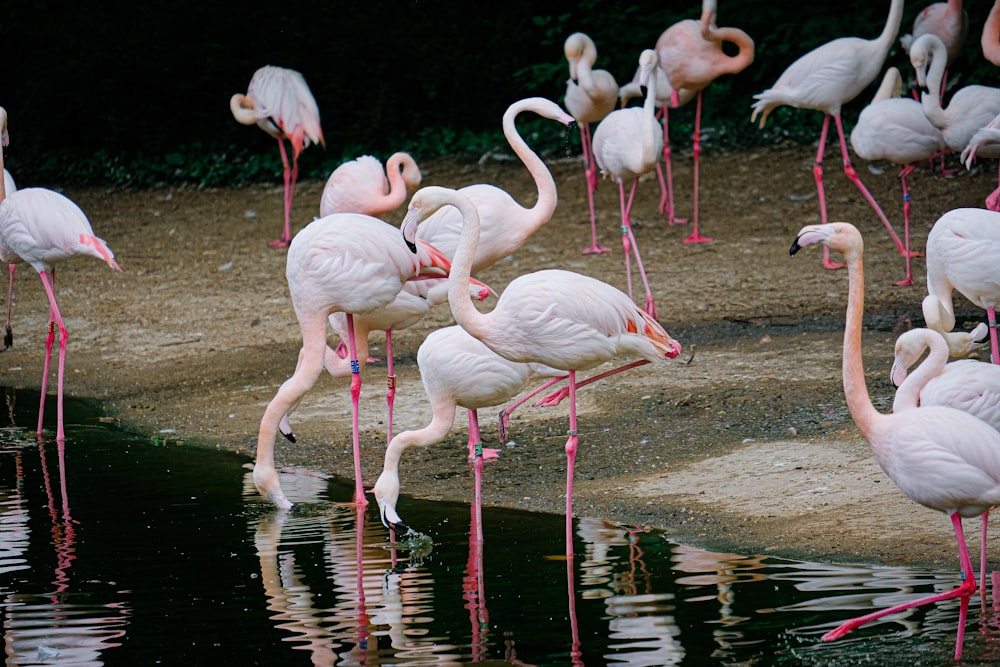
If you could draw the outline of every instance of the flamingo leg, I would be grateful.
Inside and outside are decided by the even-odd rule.
[[[269,247],[274,248],[286,248],[289,244],[291,239],[290,226],[290,217],[292,200],[294,193],[294,176],[297,176],[297,160],[295,160],[295,170],[293,171],[290,165],[283,139],[279,135],[278,140],[283,166],[284,196],[284,221],[283,230],[280,238],[272,241],[268,243]]]
[[[916,607],[939,602],[957,597],[963,598],[959,623],[955,659],[960,660],[966,613],[969,599],[976,590],[977,586],[961,523],[961,516],[954,512],[951,517],[958,546],[962,573],[962,584],[953,590],[904,603],[849,620],[823,636],[821,641],[832,641],[842,637],[861,626],[885,616]]]
[[[648,360],[643,359],[603,372],[576,384],[577,389],[615,374],[635,368],[650,363]],[[562,387],[533,404],[537,407],[550,407],[556,405],[568,396],[568,387]],[[540,390],[555,382],[550,382],[538,388]],[[557,381],[563,378],[556,378]]]
[[[469,536],[469,553],[466,570],[466,575],[463,579],[463,596],[466,601],[466,607],[469,611],[471,634],[471,649],[474,663],[485,660],[487,647],[485,634],[489,626],[489,621],[485,601],[483,566],[483,552],[484,538],[482,522],[481,490],[482,472],[482,460],[477,460],[475,481],[477,502],[472,504],[470,513],[471,517]]]
[[[14,279],[14,274],[16,267],[16,263],[9,263],[9,280],[7,317],[5,325],[4,348],[9,349],[13,345],[12,322],[12,306]]]
[[[393,417],[394,399],[396,391],[396,376],[394,372],[394,362],[393,358],[391,330],[386,330],[385,334],[386,338],[387,370],[387,386],[386,399],[388,411],[387,422],[387,442],[391,440],[393,436]]]
[[[695,129],[693,139],[693,152],[694,156],[693,177],[694,188],[693,199],[693,227],[691,235],[683,241],[688,244],[695,243],[705,243],[710,242],[714,239],[700,235],[698,226],[699,220],[699,157],[701,152],[700,141],[700,128],[702,108],[702,91],[698,91],[697,99]]]
[[[53,268],[51,281],[46,271],[39,272],[44,287],[50,303],[50,318],[46,343],[46,354],[44,364],[37,434],[41,436],[44,413],[44,406],[47,381],[56,326],[59,331],[59,356],[57,368],[57,441],[64,441],[63,397],[64,385],[65,358],[68,335],[54,295],[54,287],[55,273]]]
[[[815,161],[813,167],[814,178],[816,185],[820,209],[821,221],[822,224],[828,224],[828,219],[825,192],[823,181],[823,159],[831,115],[824,113],[824,120],[820,135],[818,149]],[[845,268],[845,264],[833,262],[830,258],[829,248],[824,245],[823,252],[823,266],[828,269],[836,269]]]
[[[542,391],[559,382],[568,377],[564,375],[552,378],[534,389],[517,401],[501,410],[499,417],[498,429],[499,433],[499,441],[504,442],[508,439],[509,433],[509,417],[516,409]]]
[[[688,220],[675,217],[675,201],[673,191],[671,149],[669,138],[668,109],[665,105],[660,111],[663,124],[663,147],[662,151],[665,173],[657,162],[657,172],[661,187],[661,197],[659,205],[659,212],[667,216],[668,225],[685,224]]]
[[[991,307],[987,307],[988,325],[989,326],[992,354],[992,362],[995,364],[1000,364],[1000,348],[998,348],[997,326],[995,309]]]
[[[355,483],[355,503],[360,507],[367,505],[367,500],[364,495],[362,475],[359,428],[359,406],[361,390],[360,364],[358,360],[357,349],[354,326],[353,315],[348,312],[347,316],[348,342],[351,365],[351,382],[350,391],[352,403],[352,441],[354,461]]]
[[[985,201],[985,205],[987,209],[995,212],[1000,210],[1000,167],[998,167],[998,188],[988,195]]]
[[[899,177],[901,183],[903,198],[904,230],[905,248],[904,256],[906,271],[906,275],[904,279],[895,283],[897,286],[908,286],[914,284],[911,269],[910,236],[910,197],[907,184],[907,176],[915,169],[914,165],[908,165],[900,171]]]
[[[592,245],[583,250],[581,254],[596,254],[610,252],[610,248],[600,245],[597,239],[597,227],[594,197],[598,184],[596,163],[593,152],[591,133],[589,123],[580,123],[581,142],[583,150],[584,163],[592,236]]]
[[[981,544],[980,577],[979,581],[981,586],[980,594],[981,604],[981,610],[985,612],[987,604],[986,570],[987,562],[987,538],[989,509],[981,517]]]
[[[623,243],[626,265],[626,275],[629,297],[632,298],[632,289],[630,255],[634,253],[638,269],[644,286],[646,297],[644,308],[654,318],[658,318],[655,304],[635,238],[630,224],[630,213],[638,183],[638,177],[633,182],[629,196],[626,202],[623,183],[619,183],[620,196],[622,211],[622,225]]]
[[[904,246],[882,209],[860,179],[850,160],[846,139],[843,129],[841,116],[839,114],[834,116],[841,148],[844,172],[866,199],[889,233],[899,252],[905,256],[910,254],[909,248]]]
[[[478,419],[478,412],[475,410],[468,410],[469,435],[468,448],[469,459],[474,461],[478,458],[493,460],[499,458],[499,450],[490,448],[483,448]]]
[[[568,380],[570,403],[569,426],[569,436],[565,446],[565,450],[567,458],[566,507],[566,557],[571,560],[574,554],[573,539],[573,524],[572,501],[575,461],[578,445],[578,434],[576,408],[576,384],[575,371],[568,371]]]

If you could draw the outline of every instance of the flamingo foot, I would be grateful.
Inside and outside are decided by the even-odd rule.
[[[823,263],[824,268],[834,270],[846,268],[846,264],[838,263],[832,261],[827,258],[824,258]]]
[[[498,460],[500,456],[500,450],[493,448],[482,448],[482,458],[484,461],[493,460]],[[475,461],[476,457],[475,455],[470,455],[469,461]]]
[[[1000,189],[998,189],[990,194],[985,200],[985,204],[987,209],[995,212],[1000,211]]]
[[[668,226],[683,225],[688,223],[688,218],[679,218],[671,215],[668,219]]]
[[[582,254],[586,255],[593,254],[599,254],[609,252],[611,252],[611,249],[606,247],[602,246],[595,242],[593,245],[587,248],[583,249]]]
[[[558,404],[567,397],[568,397],[569,391],[568,387],[561,387],[561,388],[537,401],[533,406],[540,407],[550,407]]]
[[[290,243],[290,239],[279,238],[271,241],[268,243],[268,247],[274,249],[278,249],[287,248]]]
[[[914,284],[914,280],[913,280],[912,276],[909,276],[904,279],[893,283],[897,286],[910,286]]]
[[[712,238],[703,236],[699,233],[695,232],[688,237],[684,239],[683,243],[687,244],[704,243],[708,243],[713,241]]]

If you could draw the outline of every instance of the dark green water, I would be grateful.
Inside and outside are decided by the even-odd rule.
[[[0,609],[7,665],[417,665],[438,664],[627,665],[951,665],[958,618],[958,602],[925,607],[863,629],[838,642],[821,644],[818,637],[844,619],[958,584],[958,573],[809,563],[759,556],[708,552],[596,518],[576,521],[576,559],[564,558],[564,518],[485,508],[481,550],[469,538],[473,517],[468,506],[401,499],[400,513],[428,539],[394,546],[372,503],[360,516],[349,503],[353,486],[306,470],[286,470],[282,487],[302,509],[280,513],[255,494],[244,456],[123,435],[79,403],[69,408],[65,447],[33,437],[35,394],[17,393],[13,416],[0,419]],[[962,665],[985,665],[1000,662],[1000,614],[981,611],[978,597],[972,599]]]

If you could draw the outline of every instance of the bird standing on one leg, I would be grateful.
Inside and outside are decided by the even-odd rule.
[[[242,124],[258,126],[270,136],[277,139],[282,158],[284,187],[284,226],[280,237],[268,243],[271,248],[283,248],[289,245],[291,238],[290,214],[298,175],[298,159],[303,149],[313,143],[325,144],[322,132],[317,104],[302,74],[294,70],[273,66],[266,66],[257,70],[251,80],[246,94],[234,94],[230,101],[230,108],[235,119]],[[291,143],[292,157],[290,165],[285,146],[285,138]]]

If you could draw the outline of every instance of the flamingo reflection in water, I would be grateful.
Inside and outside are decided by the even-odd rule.
[[[71,567],[76,559],[77,521],[70,515],[64,440],[57,443],[58,480],[54,480],[49,467],[51,455],[44,442],[11,437],[5,428],[0,438],[0,460],[13,456],[14,480],[0,479],[0,572],[9,573],[25,570],[24,578],[10,578],[0,589],[0,607],[7,664],[25,664],[36,661],[52,664],[103,664],[101,657],[104,651],[120,646],[130,612],[127,604],[119,600],[101,604],[74,602],[80,598],[79,586],[74,585],[70,576]],[[38,582],[42,590],[33,593],[31,574],[39,566],[27,562],[28,551],[38,553],[40,548],[31,548],[31,507],[35,506],[28,494],[29,473],[37,469],[24,458],[30,451],[38,451],[38,463],[51,529],[47,537],[55,557],[53,579],[46,583]],[[8,406],[12,406],[12,396],[8,391]]]

